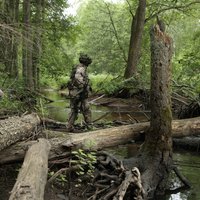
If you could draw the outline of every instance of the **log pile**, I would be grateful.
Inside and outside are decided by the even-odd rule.
[[[44,188],[46,181],[48,161],[55,163],[61,159],[69,161],[69,157],[72,149],[83,148],[87,149],[87,148],[96,150],[121,144],[127,143],[132,140],[144,139],[145,132],[149,129],[149,122],[121,126],[100,130],[76,134],[72,133],[67,133],[44,130],[42,134],[38,135],[38,127],[41,122],[40,118],[35,114],[31,114],[26,116],[9,118],[9,119],[0,121],[0,139],[0,164],[19,162],[25,160],[19,174],[17,181],[11,193],[10,199],[23,199],[22,194],[30,196],[33,200],[35,193],[40,194],[35,198],[43,200]],[[138,199],[142,199],[143,191],[141,183],[140,173],[137,168],[127,169],[126,170],[123,164],[113,157],[104,153],[98,153],[98,164],[96,167],[95,176],[87,194],[89,199],[108,199],[111,197],[114,199],[124,199],[126,195],[131,193],[130,188],[134,188],[135,193],[131,195],[136,195]],[[189,135],[196,135],[200,134],[200,118],[192,118],[194,119],[174,120],[172,128],[173,136],[177,138]],[[77,170],[77,166],[75,166],[69,170],[70,166],[60,171],[63,172]],[[39,137],[46,137],[47,139],[32,140],[28,141],[27,138],[33,139],[36,135]],[[63,130],[63,124],[61,123],[61,126]],[[91,194],[92,190],[96,192]],[[36,187],[40,184],[40,188]],[[57,123],[58,127],[59,129],[59,123]]]

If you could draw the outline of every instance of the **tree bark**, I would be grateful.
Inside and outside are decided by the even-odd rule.
[[[41,52],[42,44],[41,46],[42,28],[42,0],[36,0],[36,5],[35,3],[36,11],[35,15],[33,19],[33,23],[35,24],[34,34],[33,49],[32,59],[33,75],[34,84],[35,90],[38,89],[39,89],[39,61],[41,57]]]
[[[43,131],[43,135],[48,138],[50,143],[52,147],[50,152],[49,159],[50,160],[65,156],[69,154],[68,147],[79,148],[88,148],[90,147],[94,149],[100,149],[128,143],[132,140],[138,140],[143,141],[145,133],[149,128],[150,124],[147,122],[145,123],[140,123],[136,124],[117,127],[94,131],[85,133],[73,134],[68,134],[60,132],[47,130]],[[198,118],[187,119],[181,120],[174,120],[172,123],[172,136],[175,138],[179,138],[191,135],[192,136],[200,134],[200,117]],[[23,141],[13,145],[1,151],[0,152],[0,164],[12,163],[22,161],[28,148],[37,141]],[[25,138],[27,136],[22,136],[23,132],[21,130],[20,135]],[[35,121],[37,119],[32,118],[31,121]],[[33,117],[38,118],[37,115]],[[31,126],[35,126],[34,124]]]
[[[139,0],[139,4],[135,15],[132,20],[131,31],[130,43],[129,48],[128,61],[126,69],[125,68],[124,78],[127,79],[132,77],[136,71],[138,62],[139,60],[139,56],[141,49],[142,36],[144,27],[145,19],[146,1],[147,0]]]
[[[172,168],[172,127],[171,98],[171,90],[170,86],[171,76],[172,43],[172,39],[168,35],[161,31],[160,27],[156,25],[151,28],[150,34],[151,38],[151,114],[150,129],[147,133],[145,137],[145,141],[141,149],[139,162],[140,162],[139,168],[142,174],[142,181],[143,187],[145,191],[145,199],[152,198],[157,194],[163,194],[166,188],[167,181],[169,173]]]
[[[25,85],[30,90],[34,90],[33,69],[32,68],[32,53],[33,45],[31,23],[31,1],[29,0],[24,0],[23,3],[23,42],[23,77]]]
[[[40,121],[39,117],[35,114],[32,114],[21,117],[12,117],[4,120],[0,120],[0,150],[1,150],[11,145],[12,144],[25,139],[33,136],[37,129],[37,127],[40,123]]]
[[[9,200],[43,200],[44,198],[44,191],[47,179],[48,165],[48,156],[50,148],[50,145],[48,141],[44,139],[39,139],[39,141],[30,147],[26,154],[22,167],[19,172],[17,180],[11,192],[11,196],[10,196]]]

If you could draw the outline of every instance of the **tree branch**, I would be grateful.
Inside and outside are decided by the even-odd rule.
[[[187,8],[190,7],[192,5],[200,3],[200,1],[198,0],[196,1],[194,1],[187,4],[181,5],[175,5],[167,7],[161,9],[156,12],[155,11],[150,14],[150,16],[145,19],[145,22],[147,22],[161,13],[162,13],[169,10],[174,10],[172,9],[182,11],[185,9],[189,9]]]

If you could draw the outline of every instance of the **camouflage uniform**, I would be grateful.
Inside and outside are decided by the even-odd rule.
[[[75,121],[78,117],[78,113],[79,111],[83,114],[85,123],[88,124],[91,122],[91,113],[87,99],[89,94],[90,89],[88,76],[87,73],[87,66],[92,62],[90,58],[85,55],[81,55],[83,56],[79,58],[80,64],[76,65],[72,71],[71,75],[70,80],[68,83],[68,87],[70,99],[70,105],[71,111],[69,115],[68,121],[67,128],[69,131],[73,130],[73,126]],[[85,59],[80,59],[83,58]]]

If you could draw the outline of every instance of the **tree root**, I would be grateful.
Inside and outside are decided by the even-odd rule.
[[[176,166],[173,166],[173,170],[179,179],[184,185],[185,186],[188,188],[191,188],[191,184],[180,172]]]
[[[87,199],[90,200],[107,200],[111,199],[116,200],[123,200],[127,195],[131,195],[132,200],[133,199],[137,199],[138,200],[143,199],[143,192],[144,194],[143,188],[141,183],[141,179],[139,170],[135,167],[131,170],[125,170],[125,169],[121,161],[118,160],[114,157],[105,152],[98,152],[97,155],[98,155],[97,160],[97,165],[94,178],[93,177],[92,183],[90,186],[89,190],[95,190],[94,194]]]

